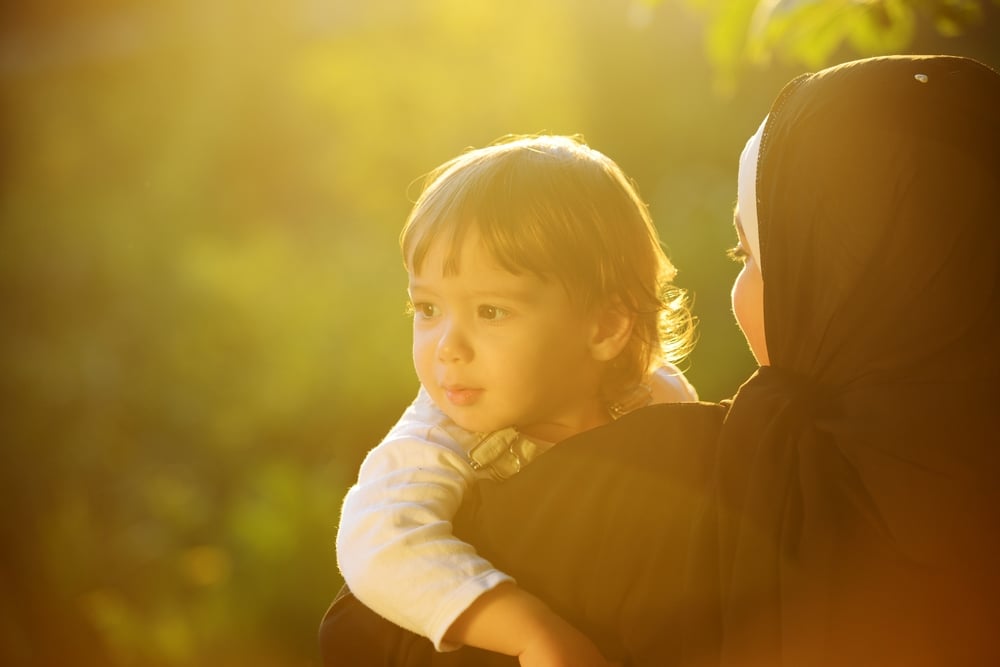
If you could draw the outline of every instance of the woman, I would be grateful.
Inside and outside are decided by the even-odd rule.
[[[722,433],[716,474],[724,664],[821,664],[820,656],[829,664],[999,664],[995,635],[998,590],[995,569],[1000,519],[996,479],[1000,449],[992,413],[1000,395],[1000,262],[993,246],[1000,242],[1000,224],[994,202],[1000,181],[1000,76],[979,63],[956,57],[889,57],[854,62],[796,79],[785,87],[741,157],[736,220],[745,264],[733,290],[734,310],[761,368],[736,394]]]
[[[607,657],[631,665],[1000,665],[1000,583],[995,567],[1000,560],[1000,442],[991,417],[1000,395],[1000,255],[1000,224],[992,201],[1000,183],[1000,75],[971,59],[937,56],[868,58],[798,78],[785,87],[741,158],[736,224],[745,265],[733,289],[734,310],[761,368],[738,391],[725,418],[717,406],[681,405],[646,408],[551,451],[504,485],[482,486],[479,502],[467,506],[466,536],[495,563],[529,563],[506,570],[594,639]],[[323,627],[327,664],[336,664],[344,646],[368,628],[373,658],[352,664],[488,664],[472,653],[435,654],[341,604]]]

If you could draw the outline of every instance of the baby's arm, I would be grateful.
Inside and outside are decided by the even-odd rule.
[[[358,482],[350,489],[344,501],[337,538],[338,565],[350,589],[360,601],[395,624],[429,638],[438,649],[454,647],[442,642],[446,631],[477,597],[511,578],[477,555],[473,547],[452,535],[452,519],[474,479],[472,469],[466,461],[462,445],[440,426],[446,418],[435,409],[423,390],[385,439],[369,453],[361,467]]]
[[[476,599],[467,611],[461,614],[445,635],[448,640],[518,657],[521,667],[611,667],[609,663],[590,639],[555,613],[543,602],[509,582],[504,582]]]
[[[464,644],[519,657],[521,667],[567,665],[603,667],[607,664],[590,640],[549,609],[544,603],[516,586],[512,579],[476,555],[474,548],[453,536],[451,521],[468,487],[475,481],[464,453],[475,437],[452,426],[442,429],[446,419],[422,391],[387,437],[364,460],[358,482],[345,497],[337,543],[338,562],[347,584],[362,603],[397,625],[429,638],[440,651]]]

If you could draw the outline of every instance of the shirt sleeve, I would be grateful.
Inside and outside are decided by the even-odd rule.
[[[652,393],[652,403],[695,402],[699,400],[696,390],[680,370],[672,364],[663,365],[653,373],[650,381]]]
[[[478,596],[511,578],[477,555],[473,547],[453,536],[452,520],[475,477],[464,452],[473,436],[453,428],[422,389],[417,398],[380,444],[371,450],[362,464],[357,483],[349,490],[343,503],[336,544],[338,565],[347,585],[361,602],[393,623],[430,639],[438,650],[451,650],[459,647],[442,641],[444,634],[454,621]]]

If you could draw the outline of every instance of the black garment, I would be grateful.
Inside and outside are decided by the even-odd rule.
[[[717,499],[707,531],[718,539],[722,665],[1000,665],[1000,441],[994,415],[1000,396],[1000,224],[1000,75],[972,60],[943,56],[874,58],[845,64],[791,81],[772,106],[761,142],[756,181],[757,207],[767,349],[771,364],[746,382],[734,399],[719,446]]]
[[[541,597],[557,612],[591,637],[607,657],[622,660],[628,665],[658,667],[672,663],[683,644],[700,640],[684,634],[685,617],[707,604],[700,591],[687,589],[684,584],[696,516],[703,504],[724,407],[710,404],[669,404],[642,408],[608,425],[565,440],[506,483],[482,481],[464,505],[455,523],[456,534],[475,545],[480,553],[500,569],[513,575],[523,588]],[[320,635],[324,666],[371,666],[440,667],[517,665],[516,659],[467,648],[448,653],[435,653],[429,641],[394,626],[350,599],[333,605],[322,623]],[[688,646],[689,652],[698,654],[702,646]]]

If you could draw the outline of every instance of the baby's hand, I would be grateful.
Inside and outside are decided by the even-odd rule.
[[[679,370],[671,366],[658,368],[648,379],[647,384],[650,399],[648,404],[656,404],[697,401],[698,397],[694,388]]]

